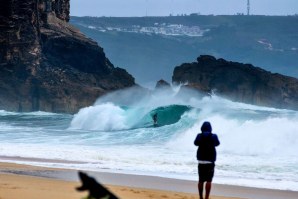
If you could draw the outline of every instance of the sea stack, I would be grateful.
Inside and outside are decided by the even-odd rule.
[[[158,81],[157,82],[155,88],[156,89],[171,89],[171,85],[166,81],[162,79]]]
[[[21,1],[5,0],[0,3],[0,98],[0,109],[11,111],[41,111],[71,113],[77,112],[80,108],[91,105],[98,97],[110,91],[130,87],[135,85],[134,78],[123,69],[114,67],[105,54],[102,48],[94,41],[86,37],[78,30],[69,24],[70,0],[33,0]]]
[[[207,55],[203,55],[197,58],[197,62],[191,63],[186,63],[179,66],[174,69],[174,73],[172,79],[173,83],[178,84],[180,83],[187,84],[191,87],[206,93],[214,92],[216,94],[234,101],[256,105],[286,109],[291,109],[298,110],[298,79],[266,71],[250,64],[245,64],[218,59],[212,56]]]

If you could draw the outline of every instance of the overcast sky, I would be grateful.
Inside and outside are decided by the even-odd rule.
[[[147,16],[167,16],[171,14],[175,15],[180,14],[200,13],[205,15],[212,14],[216,15],[227,14],[247,13],[247,0],[71,0],[71,15],[74,16]],[[251,8],[251,14],[260,15],[292,15],[298,13],[298,0],[250,0]]]

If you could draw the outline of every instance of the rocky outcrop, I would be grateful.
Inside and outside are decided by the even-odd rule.
[[[134,78],[123,69],[115,68],[111,62],[106,58],[102,48],[97,45],[97,43],[87,38],[76,29],[68,24],[69,18],[69,0],[29,0],[25,1],[3,0],[0,5],[0,109],[15,111],[37,111],[64,112],[73,113],[82,107],[89,106],[100,96],[110,91],[125,88],[135,85]]]
[[[172,79],[175,84],[186,83],[191,87],[206,93],[214,92],[219,95],[238,102],[242,102],[255,105],[298,110],[298,79],[278,74],[274,74],[257,67],[255,67],[250,64],[243,64],[235,62],[230,62],[223,59],[217,59],[211,56],[204,55],[197,58],[197,62],[183,64],[175,68]]]
[[[155,89],[171,89],[171,85],[167,82],[164,80],[163,79],[159,80],[156,84]]]

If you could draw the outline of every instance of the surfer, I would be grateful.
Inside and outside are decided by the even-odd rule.
[[[153,125],[156,126],[157,126],[157,113],[156,113],[152,116],[153,120]]]
[[[205,199],[209,199],[209,196],[211,189],[212,180],[214,175],[214,171],[216,158],[216,151],[215,147],[219,145],[220,143],[218,139],[217,135],[212,133],[212,128],[210,122],[204,122],[202,126],[201,127],[201,133],[198,134],[194,142],[195,145],[198,146],[197,154],[198,164],[199,181],[198,184],[199,195],[200,199],[203,199],[203,194],[204,184],[206,181],[205,190]]]

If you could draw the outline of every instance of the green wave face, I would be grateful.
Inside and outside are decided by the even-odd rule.
[[[181,105],[171,105],[169,106],[159,107],[151,111],[142,118],[136,126],[137,128],[144,127],[154,127],[152,126],[159,127],[173,124],[177,122],[181,119],[181,117],[185,112],[190,110],[191,108],[192,107]],[[153,117],[154,114],[157,114],[157,124],[155,125],[154,126]]]

